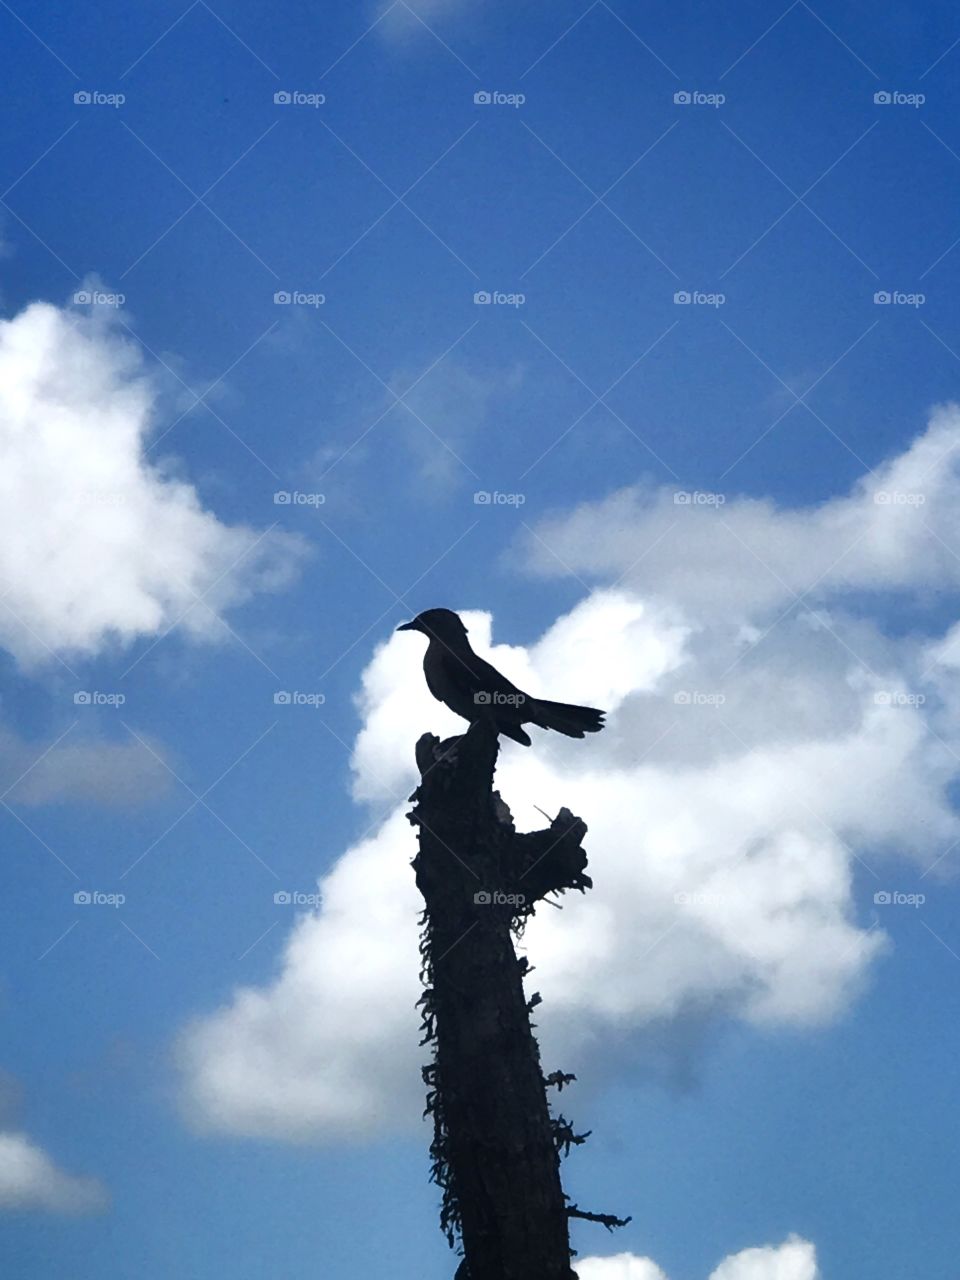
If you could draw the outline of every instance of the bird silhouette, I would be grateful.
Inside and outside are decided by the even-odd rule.
[[[491,718],[499,733],[522,745],[531,746],[531,739],[521,725],[528,723],[572,737],[581,738],[604,727],[604,712],[596,709],[535,698],[518,689],[504,676],[472,650],[467,635],[467,630],[459,616],[449,609],[435,608],[423,612],[399,627],[397,631],[420,631],[429,641],[423,664],[426,682],[431,693],[459,716],[471,722]]]

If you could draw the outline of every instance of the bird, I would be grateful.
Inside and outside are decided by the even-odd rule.
[[[467,629],[458,614],[446,608],[433,608],[420,613],[414,619],[399,626],[397,631],[418,631],[427,636],[429,642],[423,664],[427,686],[434,697],[470,723],[483,719],[492,719],[498,732],[521,745],[530,746],[533,742],[522,726],[529,723],[576,739],[603,729],[605,712],[592,708],[534,698],[520,690],[492,666],[474,652],[469,642]]]

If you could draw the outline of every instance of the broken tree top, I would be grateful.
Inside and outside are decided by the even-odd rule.
[[[412,798],[417,804],[409,816],[413,825],[422,825],[425,814],[438,809],[452,818],[454,826],[463,830],[474,822],[487,830],[488,841],[477,842],[471,837],[467,844],[476,844],[477,866],[463,869],[469,880],[487,877],[475,892],[499,892],[514,899],[514,905],[527,908],[514,914],[528,914],[534,904],[552,892],[589,889],[593,884],[585,870],[588,858],[581,844],[588,830],[585,822],[563,807],[547,828],[527,833],[516,832],[509,807],[492,785],[498,750],[497,734],[488,720],[478,720],[464,735],[442,741],[432,734],[424,734],[416,744],[416,758],[422,781]]]

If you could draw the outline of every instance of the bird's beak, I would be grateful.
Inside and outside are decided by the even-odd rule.
[[[416,621],[414,620],[399,626],[396,630],[398,631],[415,631],[420,629]]]

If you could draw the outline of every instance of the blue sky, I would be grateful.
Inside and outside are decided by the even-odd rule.
[[[960,750],[954,625],[960,562],[958,237],[960,24],[947,4],[788,6],[411,0],[411,4],[111,3],[75,12],[0,4],[6,137],[0,181],[0,649],[0,815],[6,858],[0,1112],[0,1239],[13,1276],[291,1276],[450,1276],[418,1109],[412,836],[402,819],[418,733],[455,727],[421,689],[419,641],[392,628],[433,604],[473,611],[470,634],[519,675],[560,698],[608,700],[611,728],[596,741],[505,748],[501,784],[521,827],[536,825],[535,804],[566,804],[586,818],[596,898],[530,930],[530,957],[542,966],[544,1058],[581,1076],[568,1109],[595,1136],[564,1167],[579,1203],[634,1216],[625,1231],[576,1230],[581,1256],[634,1255],[583,1269],[583,1280],[704,1280],[727,1258],[718,1278],[955,1275],[957,964],[954,801]],[[794,1235],[810,1250],[781,1258],[740,1256]],[[273,901],[322,891],[323,910]],[[125,901],[74,903],[93,891]]]

